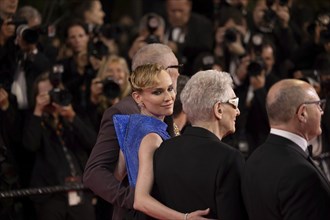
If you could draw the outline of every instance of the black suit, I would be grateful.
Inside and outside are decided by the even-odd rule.
[[[218,137],[206,129],[195,127],[187,127],[183,135],[164,141],[156,151],[154,157],[155,190],[157,199],[167,206],[181,212],[191,212],[200,209],[210,208],[209,218],[228,219],[234,219],[241,220],[246,218],[240,191],[241,179],[241,173],[243,166],[244,160],[241,154],[235,149],[221,142]]]
[[[307,155],[300,147],[290,140],[274,134],[270,134],[265,143],[258,148],[254,152],[247,161],[243,177],[242,188],[243,186],[243,196],[250,219],[257,220],[278,220],[282,219],[299,220],[330,220],[330,188],[328,183],[313,163],[308,159]]]
[[[191,15],[188,22],[182,30],[185,34],[184,43],[177,43],[178,50],[176,55],[181,63],[185,64],[182,74],[190,76],[194,74],[192,71],[193,64],[196,58],[200,53],[205,52],[212,52],[213,42],[214,36],[212,30],[212,22],[205,17],[196,13],[191,13]],[[167,34],[171,35],[174,28],[168,25],[167,30]],[[172,36],[170,36],[168,40],[173,41]]]

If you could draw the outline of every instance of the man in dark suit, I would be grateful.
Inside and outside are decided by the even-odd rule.
[[[126,213],[129,209],[133,209],[134,193],[134,189],[129,186],[127,177],[121,182],[116,179],[113,172],[119,157],[119,146],[114,128],[112,116],[115,114],[139,114],[140,110],[131,96],[130,96],[120,101],[119,103],[106,110],[103,116],[96,144],[92,151],[86,166],[83,178],[84,184],[92,190],[96,194],[107,201],[113,204],[113,220],[120,220],[124,219]],[[176,88],[176,83],[178,75],[178,61],[171,49],[163,44],[149,44],[140,49],[133,58],[132,65],[132,70],[143,64],[152,63],[157,63],[163,65],[169,73],[173,81],[174,88]],[[125,166],[125,164],[118,164],[118,166]]]
[[[224,72],[219,72],[215,70],[197,72],[187,83],[181,93],[181,100],[183,105],[183,109],[192,125],[191,127],[187,127],[182,135],[163,142],[160,147],[156,150],[154,157],[154,167],[155,189],[157,199],[170,208],[186,213],[185,219],[189,219],[189,213],[195,210],[210,208],[209,214],[205,217],[210,218],[234,220],[242,220],[247,219],[241,195],[241,172],[243,168],[244,159],[239,151],[222,142],[221,139],[228,134],[235,132],[235,121],[240,112],[238,108],[238,100],[232,88],[232,80],[229,74]]]
[[[271,130],[266,142],[256,149],[247,161],[243,177],[242,187],[243,195],[249,218],[255,220],[280,220],[284,219],[295,220],[326,220],[330,219],[330,186],[323,174],[314,163],[307,152],[308,141],[321,134],[321,128],[320,123],[323,112],[322,103],[314,88],[309,84],[303,81],[291,79],[286,79],[275,83],[268,92],[266,103],[266,107],[271,128]]]
[[[169,46],[170,46],[181,61],[185,64],[183,74],[189,76],[193,74],[192,69],[194,61],[199,54],[203,52],[211,52],[213,46],[214,36],[212,31],[213,29],[212,23],[209,19],[202,15],[192,12],[192,0],[166,0],[166,7],[167,17],[166,15],[167,25],[165,35],[165,40]]]

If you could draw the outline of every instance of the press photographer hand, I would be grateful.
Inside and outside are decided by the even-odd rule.
[[[130,49],[129,50],[128,54],[131,59],[132,59],[136,52],[141,48],[146,45],[148,44],[145,41],[145,36],[140,36],[136,38],[133,43]]]
[[[1,88],[0,89],[0,108],[2,111],[6,111],[9,107],[9,103],[8,94],[5,89]]]
[[[50,104],[50,97],[48,93],[49,92],[41,92],[43,93],[39,93],[36,98],[36,103],[34,111],[34,115],[37,116],[41,117],[43,113],[45,107],[49,104]]]
[[[283,28],[288,28],[289,24],[290,17],[289,10],[288,6],[286,5],[281,6],[280,4],[276,4],[275,9],[275,11],[282,27]]]
[[[90,87],[91,93],[90,99],[93,104],[97,104],[101,101],[99,100],[101,93],[102,95],[103,89],[103,85],[104,84],[100,83],[101,79],[97,77],[93,79]]]
[[[242,57],[237,68],[236,72],[236,76],[239,81],[242,82],[246,79],[247,75],[247,68],[250,63],[251,59],[252,58],[248,55],[247,55],[243,57]]]
[[[263,88],[265,85],[266,78],[264,73],[262,73],[262,74],[254,76],[250,76],[250,84],[253,88],[253,90],[255,90]]]
[[[57,112],[58,112],[60,116],[61,116],[67,120],[72,123],[76,114],[71,104],[66,106],[62,106],[53,102],[52,105],[53,106],[55,107],[56,111]]]

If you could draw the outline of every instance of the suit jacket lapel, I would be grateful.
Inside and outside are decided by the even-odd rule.
[[[292,149],[303,157],[310,163],[311,163],[318,173],[321,179],[325,186],[327,186],[329,193],[330,191],[330,184],[328,180],[324,174],[320,169],[313,161],[307,153],[303,151],[301,147],[300,147],[295,143],[288,139],[277,135],[271,134],[270,134],[267,140],[268,141],[271,143],[285,147],[288,147]]]

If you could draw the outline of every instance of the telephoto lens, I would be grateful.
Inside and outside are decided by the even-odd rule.
[[[116,98],[120,96],[120,91],[121,93],[120,87],[113,79],[112,77],[108,77],[103,80],[102,79],[103,89],[103,93],[107,98],[111,100]]]

